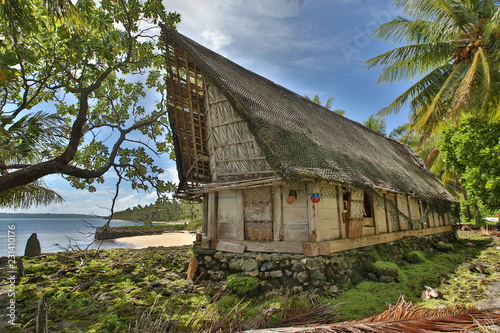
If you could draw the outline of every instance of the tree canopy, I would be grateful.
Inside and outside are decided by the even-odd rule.
[[[460,181],[462,185],[467,191],[468,197],[468,201],[473,203],[478,202],[482,203],[487,209],[494,210],[500,209],[500,160],[500,123],[486,123],[479,120],[469,119],[462,124],[458,129],[447,129],[441,139],[441,150],[444,155],[445,161],[451,165],[460,175]]]
[[[22,186],[39,182],[45,175],[62,174],[74,187],[94,190],[94,182],[103,183],[103,174],[112,169],[120,179],[130,180],[134,189],[154,190],[160,193],[172,189],[173,184],[161,180],[158,176],[163,170],[155,164],[155,156],[170,151],[166,112],[166,106],[162,51],[159,43],[157,23],[162,22],[172,27],[180,21],[180,14],[166,12],[160,0],[104,0],[98,3],[90,0],[80,0],[73,5],[79,16],[54,15],[54,10],[42,0],[16,3],[26,9],[28,15],[14,15],[9,6],[17,2],[7,1],[1,4],[0,28],[5,34],[0,42],[2,49],[0,56],[0,130],[2,137],[0,144],[0,192],[22,190]],[[34,119],[38,116],[32,127],[18,126],[19,122]],[[38,17],[35,25],[29,17]],[[33,133],[25,136],[29,128]]]
[[[386,52],[367,61],[370,67],[383,66],[378,83],[389,83],[408,79],[419,78],[413,85],[388,106],[380,111],[382,115],[399,112],[403,106],[409,104],[412,127],[427,135],[433,132],[446,122],[459,123],[465,114],[471,114],[486,121],[494,121],[500,119],[500,2],[493,0],[451,0],[435,1],[396,0],[394,4],[402,9],[404,15],[382,25],[375,32],[373,37],[383,40],[406,44]]]

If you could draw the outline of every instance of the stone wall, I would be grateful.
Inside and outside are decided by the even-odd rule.
[[[261,285],[270,289],[284,287],[293,291],[300,291],[318,289],[334,293],[347,288],[363,280],[374,279],[386,280],[392,278],[385,276],[375,276],[372,269],[372,264],[377,261],[401,262],[405,254],[417,250],[425,252],[434,251],[434,244],[441,242],[454,242],[457,234],[453,231],[421,237],[414,237],[394,242],[334,253],[327,256],[307,257],[303,255],[294,254],[246,252],[242,254],[203,249],[198,246],[195,250],[198,262],[198,274],[201,279],[209,279],[215,281],[225,280],[229,274],[237,274],[256,277],[261,280]]]

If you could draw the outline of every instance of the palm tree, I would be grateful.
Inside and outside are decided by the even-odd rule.
[[[333,100],[334,102],[335,97],[331,96],[333,97],[329,97],[329,98],[325,104],[324,107],[342,116],[344,116],[346,112],[346,111],[339,109],[332,110]],[[316,95],[312,98],[311,98],[306,95],[304,97],[309,100],[315,103],[315,104],[322,105],[322,102],[321,102],[319,97],[318,94],[314,94]]]
[[[384,117],[380,117],[375,115],[370,115],[370,116],[367,120],[363,121],[363,125],[368,128],[377,132],[385,135],[386,128],[386,124],[385,119],[382,118]]]
[[[49,158],[58,145],[63,139],[63,128],[62,121],[57,114],[50,114],[42,112],[26,115],[14,123],[10,117],[0,115],[0,174],[6,174],[8,171],[7,164],[15,164],[20,169],[33,162],[37,162],[45,158]],[[46,187],[42,181],[36,181],[34,183],[14,188],[0,193],[0,207],[19,208],[28,208],[39,205],[46,205],[52,203],[58,203],[63,201],[62,197],[54,191]]]
[[[465,113],[472,114],[486,121],[500,120],[500,11],[499,2],[495,0],[395,0],[395,6],[402,8],[403,12],[409,19],[399,17],[382,25],[375,31],[374,36],[381,40],[389,40],[407,45],[393,49],[367,61],[369,67],[384,66],[378,83],[390,83],[405,79],[412,79],[418,76],[423,76],[388,106],[380,111],[380,116],[399,112],[404,105],[409,104],[412,127],[426,136],[435,131],[445,122],[458,123]]]

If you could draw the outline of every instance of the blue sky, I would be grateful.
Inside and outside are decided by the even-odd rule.
[[[313,96],[317,93],[323,102],[334,96],[333,109],[344,109],[348,118],[361,122],[391,102],[410,86],[409,82],[377,86],[378,69],[368,69],[363,61],[396,47],[390,43],[376,41],[369,36],[381,24],[401,14],[386,0],[306,0],[300,5],[295,1],[288,3],[284,0],[163,0],[167,11],[178,11],[183,18],[178,27],[179,32],[250,70],[255,72],[301,95]],[[45,177],[47,185],[62,195],[67,200],[63,204],[37,207],[27,211],[34,213],[82,213],[106,215],[113,195],[115,178],[111,174],[95,194],[73,189],[57,175]],[[155,201],[155,193],[134,192],[125,183],[117,203],[117,211],[140,204],[145,205]],[[174,162],[165,157],[160,163],[166,171],[163,178],[178,181]],[[407,121],[407,114],[403,112],[386,118],[388,131]]]

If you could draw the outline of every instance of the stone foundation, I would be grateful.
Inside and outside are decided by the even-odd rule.
[[[215,281],[223,281],[231,274],[238,274],[255,277],[261,280],[261,285],[268,289],[277,289],[284,287],[293,291],[304,291],[318,289],[334,293],[347,288],[361,281],[377,279],[384,280],[392,277],[382,276],[378,277],[373,273],[372,266],[377,260],[396,262],[400,262],[406,253],[417,250],[424,252],[436,251],[433,245],[441,241],[447,243],[456,241],[456,231],[450,231],[427,236],[407,238],[403,240],[340,252],[324,256],[308,257],[298,254],[247,252],[242,254],[203,249],[196,246],[195,251],[198,263],[198,274],[201,279],[209,279]]]

